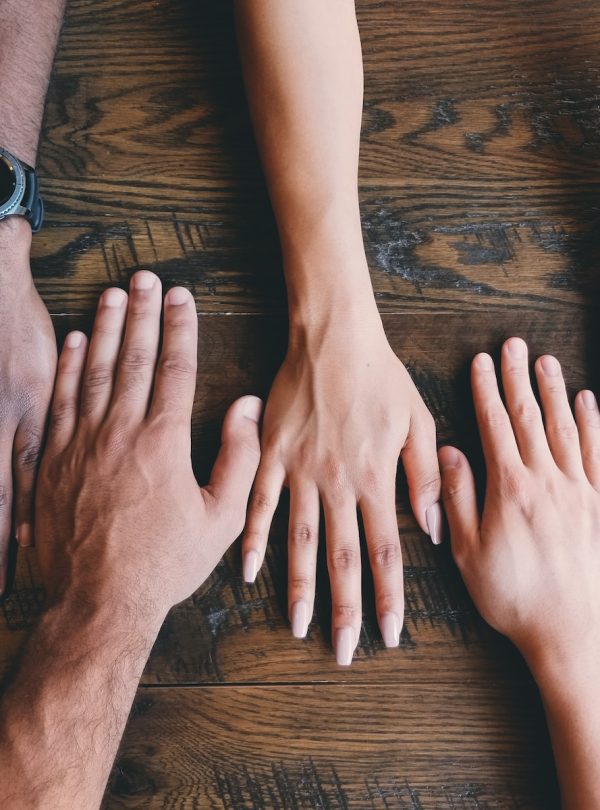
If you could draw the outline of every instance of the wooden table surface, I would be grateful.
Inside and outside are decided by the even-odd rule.
[[[365,55],[366,90],[360,183],[364,230],[374,286],[391,344],[409,368],[439,424],[440,441],[453,440],[480,460],[472,421],[466,370],[477,350],[497,352],[503,339],[515,333],[527,339],[534,354],[552,349],[563,361],[570,390],[597,382],[600,136],[600,7],[595,0],[359,0],[357,4]],[[324,565],[320,566],[316,612],[306,641],[293,640],[286,617],[286,502],[278,511],[266,562],[255,587],[243,584],[238,544],[200,591],[170,614],[150,658],[105,800],[105,808],[346,810],[528,808],[551,810],[558,802],[546,727],[535,687],[515,650],[480,621],[460,581],[447,545],[435,549],[414,525],[401,479],[397,494],[407,591],[406,625],[399,650],[384,650],[376,625],[367,574],[363,631],[353,667],[337,669],[331,649],[328,584]],[[230,400],[247,392],[265,395],[286,345],[285,301],[277,239],[245,105],[229,1],[217,0],[71,0],[49,99],[40,162],[48,225],[35,241],[34,273],[61,336],[73,325],[88,328],[97,295],[109,284],[124,285],[137,268],[153,269],[167,286],[183,282],[194,291],[200,320],[200,371],[193,430],[195,465],[203,477],[214,458],[220,422]],[[0,670],[6,671],[39,612],[43,598],[32,554],[17,559],[13,594],[1,605]]]

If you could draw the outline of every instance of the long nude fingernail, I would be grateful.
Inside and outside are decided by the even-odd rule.
[[[398,617],[395,613],[389,612],[381,616],[380,625],[380,629],[385,646],[389,648],[397,647],[399,645],[400,635],[400,625]]]
[[[308,605],[304,600],[299,600],[294,603],[291,608],[290,614],[292,633],[295,638],[304,638],[307,632],[310,619],[308,609]]]
[[[339,666],[349,666],[352,662],[354,647],[354,632],[352,627],[346,626],[337,629],[335,633],[335,649],[336,661]]]
[[[243,562],[243,572],[245,583],[254,583],[259,569],[259,555],[257,551],[251,550],[244,555]]]
[[[33,543],[33,529],[30,523],[22,523],[17,527],[16,531],[16,535],[17,541],[21,547],[30,547]]]
[[[439,502],[427,508],[426,513],[426,521],[430,538],[434,544],[439,545],[442,541],[442,511]]]

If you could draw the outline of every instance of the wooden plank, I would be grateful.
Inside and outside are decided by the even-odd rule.
[[[366,686],[317,686],[204,688],[200,689],[153,688],[140,690],[103,807],[107,808],[210,808],[214,810],[351,810],[449,809],[471,810],[520,808],[530,810],[551,810],[557,807],[557,795],[540,706],[534,689],[527,683],[503,687],[491,682],[479,687],[463,684],[451,691],[436,684],[381,683],[376,689]]]
[[[361,176],[363,222],[375,291],[382,311],[489,309],[581,307],[598,300],[600,150],[598,91],[600,84],[600,7],[592,0],[571,3],[549,0],[533,21],[530,1],[451,3],[360,0],[358,9],[365,54],[366,87]],[[53,313],[89,311],[100,289],[109,282],[124,282],[135,269],[148,266],[166,278],[191,285],[201,312],[281,312],[285,307],[278,243],[247,114],[229,3],[160,0],[121,2],[72,0],[51,88],[41,153],[41,170],[48,213],[47,228],[35,241],[33,266],[40,289]]]
[[[369,576],[365,574],[364,628],[354,665],[349,671],[336,668],[330,646],[329,594],[323,558],[320,562],[317,608],[307,641],[293,640],[286,619],[286,499],[276,517],[266,563],[255,587],[242,583],[238,546],[234,548],[200,592],[170,613],[145,673],[144,683],[278,683],[302,681],[375,682],[391,678],[419,681],[436,676],[453,683],[523,674],[522,664],[509,646],[481,624],[465,592],[446,546],[436,550],[416,528],[409,510],[404,482],[400,475],[398,489],[398,518],[402,533],[406,582],[406,627],[400,651],[384,650],[377,631]],[[474,458],[479,480],[484,480],[468,392],[468,361],[480,349],[497,350],[502,340],[515,333],[529,340],[533,355],[555,348],[562,360],[571,391],[593,382],[595,365],[586,359],[585,340],[593,348],[594,324],[565,315],[550,318],[544,313],[511,312],[499,317],[494,314],[385,316],[384,323],[392,346],[407,365],[437,421],[440,441],[456,441]],[[285,321],[271,317],[213,316],[200,317],[200,371],[193,426],[195,467],[204,481],[215,455],[221,419],[231,400],[250,391],[264,395],[285,349]],[[4,621],[0,623],[0,669],[6,669],[39,608],[39,594],[28,556],[22,557],[14,593],[3,605]],[[55,318],[60,333],[82,321],[71,318]]]

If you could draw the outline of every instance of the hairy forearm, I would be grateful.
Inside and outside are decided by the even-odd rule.
[[[30,165],[35,165],[38,144],[47,90],[58,37],[65,7],[65,0],[38,0],[34,3],[21,0],[0,0],[0,15],[2,19],[2,46],[0,54],[0,144]]]
[[[20,666],[0,705],[0,782],[3,786],[3,802],[14,810],[44,808],[99,807],[103,793],[144,666],[161,623],[161,616],[141,618],[134,609],[125,613],[112,602],[93,606],[86,600],[68,597],[45,613],[27,646]]]
[[[254,0],[237,0],[236,7],[241,52],[251,111],[281,238],[292,319],[298,309],[313,311],[323,304],[373,304],[361,232],[357,180],[363,93],[362,54],[353,0]]]

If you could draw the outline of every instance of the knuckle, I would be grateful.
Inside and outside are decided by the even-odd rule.
[[[514,410],[514,417],[521,425],[528,425],[538,420],[541,415],[540,409],[535,401],[526,400],[519,403]]]
[[[289,579],[288,587],[295,591],[308,592],[313,590],[315,582],[313,578],[307,575],[297,575],[299,576],[294,576]]]
[[[386,477],[380,466],[375,465],[370,462],[366,462],[363,466],[361,473],[361,489],[373,497],[379,495],[385,490],[386,484]]]
[[[332,550],[330,557],[330,563],[333,571],[346,571],[356,569],[360,563],[360,553],[359,549],[351,546],[341,546]]]
[[[251,500],[251,506],[252,510],[255,514],[264,515],[268,514],[271,510],[272,506],[272,502],[268,495],[263,490],[257,490],[253,492]]]
[[[62,427],[73,419],[76,410],[74,401],[69,400],[62,400],[54,403],[51,413],[50,422],[52,428],[57,429]]]
[[[84,393],[90,394],[99,388],[102,388],[112,383],[113,375],[113,370],[108,364],[93,364],[87,371],[84,378]]]
[[[466,489],[464,484],[460,481],[450,479],[444,485],[444,496],[446,500],[455,504],[460,504],[464,499],[466,495]]]
[[[168,379],[174,381],[186,381],[196,376],[196,366],[185,353],[178,352],[169,352],[160,360],[159,370],[161,374]]]
[[[382,569],[386,569],[395,566],[399,562],[401,555],[401,551],[399,542],[395,542],[389,539],[383,539],[375,543],[371,552],[371,562],[372,566]]]
[[[547,425],[547,431],[556,437],[568,442],[574,441],[578,436],[578,431],[574,422],[569,420],[565,420],[563,421],[552,422]]]
[[[418,420],[418,428],[429,437],[435,438],[437,430],[435,420],[429,410],[424,409]]]
[[[434,473],[431,477],[425,477],[412,483],[409,487],[413,493],[420,495],[427,495],[431,493],[438,493],[441,485],[441,477],[440,477],[439,471]]]
[[[334,619],[347,620],[353,621],[359,614],[359,608],[355,606],[344,603],[339,604],[334,604],[332,608]]]
[[[376,594],[377,605],[378,609],[382,614],[389,610],[393,610],[397,609],[397,606],[403,606],[404,602],[404,594],[400,591],[393,591],[383,590]]]
[[[507,419],[505,411],[497,406],[493,405],[485,408],[482,414],[482,421],[484,425],[491,429],[504,428],[506,425]]]
[[[41,441],[39,436],[31,436],[24,446],[20,448],[17,454],[17,463],[23,470],[32,470],[37,468],[41,454]]]
[[[155,360],[155,355],[144,347],[130,346],[124,352],[120,361],[121,370],[126,373],[134,373],[154,366]]]
[[[4,512],[8,508],[10,507],[9,489],[4,485],[0,484],[0,513]]]
[[[347,488],[349,476],[345,464],[336,457],[329,454],[324,463],[324,474],[325,480],[330,488],[335,491],[341,491]]]
[[[176,310],[170,313],[166,321],[166,323],[171,331],[180,333],[190,331],[194,322],[195,314],[185,307],[180,308],[176,308]]]
[[[520,503],[524,503],[527,499],[523,476],[513,469],[507,468],[502,471],[500,475],[500,491],[502,496],[514,502]]]
[[[313,526],[305,523],[299,523],[293,525],[290,532],[290,540],[293,545],[300,546],[309,546],[314,544],[317,539],[317,533]]]

